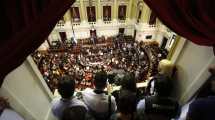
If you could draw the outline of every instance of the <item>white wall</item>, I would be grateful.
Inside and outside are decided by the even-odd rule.
[[[49,45],[46,39],[40,46],[38,49],[39,50],[48,50],[49,49]]]
[[[5,79],[3,85],[0,90],[0,95],[9,98],[9,101],[12,107],[19,113],[27,120],[52,120],[54,119],[50,116],[51,98],[50,93],[45,89],[44,85],[41,85],[44,83],[41,83],[40,78],[41,76],[36,75],[34,70],[33,69],[30,65],[32,61],[25,61],[23,64],[9,74]]]
[[[156,41],[160,44],[161,44],[164,36],[170,39],[172,32],[168,32],[167,29],[167,27],[161,24],[153,27],[146,23],[139,23],[137,24],[135,20],[127,20],[123,23],[121,23],[115,19],[108,24],[104,23],[100,18],[94,25],[92,25],[85,21],[83,21],[79,24],[74,24],[73,26],[75,34],[76,39],[80,39],[89,38],[90,36],[90,30],[92,27],[93,26],[97,31],[97,36],[99,37],[104,36],[108,37],[117,35],[119,31],[119,28],[125,28],[125,35],[134,35],[134,31],[136,28],[136,36],[135,40],[138,41]],[[72,26],[71,22],[66,22],[64,26],[58,27],[60,26],[56,26],[49,38],[52,39],[59,39],[59,35],[56,34],[59,32],[66,32],[67,36],[67,37],[69,40],[72,36],[73,38]],[[152,35],[152,39],[146,39],[144,38],[148,35]]]
[[[178,75],[177,80],[175,84],[177,90],[175,96],[179,99],[181,104],[187,102],[200,87],[210,75],[207,69],[210,64],[215,63],[215,58],[213,53],[213,49],[210,47],[200,46],[193,43],[187,40],[175,63],[177,66],[178,70],[177,77]]]
[[[159,31],[157,31],[155,38],[159,44],[160,46],[162,43],[162,41],[164,37],[164,33]]]
[[[136,29],[132,28],[126,28],[125,31],[125,35],[135,36],[134,35],[134,30]]]
[[[164,36],[165,36],[166,31],[167,33],[166,29],[162,28],[158,27],[160,26],[155,26],[153,27],[148,24],[144,23],[139,23],[135,25],[135,26],[136,31],[137,29],[136,36],[135,40],[140,42],[141,41],[146,41],[144,42],[151,41],[157,41],[160,45],[162,41]],[[152,35],[152,38],[150,39],[146,39],[146,35],[147,37],[148,35]]]
[[[54,41],[61,40],[59,33],[53,30],[49,36],[49,38],[50,42]]]
[[[134,21],[127,21],[124,23],[120,23],[117,21],[112,21],[108,24],[105,24],[102,20],[98,20],[93,26],[96,30],[97,31],[97,35],[98,37],[105,36],[107,37],[114,36],[118,35],[119,29],[120,28],[125,28],[125,35],[134,35],[134,31],[135,27],[134,25]],[[81,22],[80,25],[75,25],[73,26],[75,34],[76,39],[80,39],[89,38],[90,36],[90,29],[93,27],[87,22]],[[68,40],[69,39],[75,35],[73,35],[72,26],[70,22],[66,22],[64,26],[60,27],[56,26],[52,33],[51,33],[49,38],[51,39],[55,39],[59,38],[59,35],[57,35],[58,32],[62,32],[62,31],[66,32],[67,36]]]
[[[141,41],[147,42],[148,41],[154,41],[156,36],[155,33],[155,31],[137,31],[135,40],[140,42]],[[147,37],[148,35],[152,35],[152,39],[146,39],[146,35]]]
[[[97,32],[97,36],[99,37],[104,36],[108,37],[112,36],[116,36],[118,33],[118,29],[120,29],[116,26],[105,26],[101,27],[103,26],[99,26],[96,28]]]

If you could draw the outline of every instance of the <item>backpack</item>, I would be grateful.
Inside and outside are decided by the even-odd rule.
[[[149,96],[151,97],[146,97],[145,100],[145,112],[148,119],[149,120],[170,120],[172,118],[176,117],[176,116],[178,112],[179,107],[178,103],[174,100],[170,98],[161,98],[154,96]]]

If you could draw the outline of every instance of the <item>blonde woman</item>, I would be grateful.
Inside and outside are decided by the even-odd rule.
[[[170,78],[174,77],[173,76],[174,71],[173,73],[173,71],[175,66],[174,65],[172,62],[166,59],[164,59],[160,61],[158,66],[158,70],[159,74],[167,76]],[[155,81],[154,77],[153,77],[149,80],[148,85],[146,89],[147,94],[149,95],[153,95],[155,94],[154,91],[154,79]]]

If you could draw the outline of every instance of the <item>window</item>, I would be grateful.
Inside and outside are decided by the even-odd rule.
[[[96,22],[96,17],[95,6],[90,6],[86,8],[88,9],[87,10],[88,22]]]
[[[103,6],[103,21],[111,21],[111,6]]]
[[[118,19],[121,20],[125,20],[126,18],[126,5],[120,5],[118,11]]]
[[[144,38],[147,39],[152,39],[152,35],[148,35]]]
[[[73,7],[69,10],[71,10],[72,22],[80,22],[81,21],[80,18],[79,8],[77,7]]]

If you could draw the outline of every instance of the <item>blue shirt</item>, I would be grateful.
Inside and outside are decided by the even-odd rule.
[[[145,99],[143,99],[139,101],[137,105],[137,112],[140,113],[144,113],[145,111]]]
[[[188,118],[191,120],[211,120],[215,119],[215,96],[211,96],[207,98],[198,99],[194,101],[194,102],[190,104],[188,114]]]
[[[59,120],[62,116],[63,110],[68,107],[78,106],[82,106],[86,108],[86,110],[88,110],[87,106],[81,101],[74,97],[69,100],[61,98],[57,98],[52,101],[52,111],[55,117],[57,117]]]
[[[82,90],[83,99],[84,103],[90,108],[90,110],[96,111],[95,112],[103,114],[104,113],[108,113],[109,102],[108,99],[108,95],[104,94],[106,93],[96,94],[93,89],[88,88],[86,89],[83,91]],[[115,112],[117,108],[116,104],[115,99],[112,95],[111,97],[111,111],[114,112]]]

